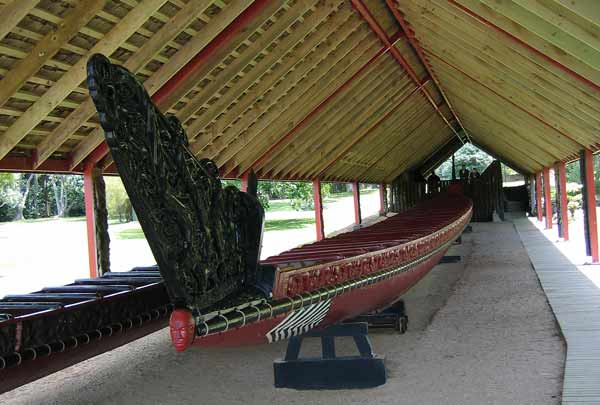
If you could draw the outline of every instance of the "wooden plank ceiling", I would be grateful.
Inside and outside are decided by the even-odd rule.
[[[361,0],[0,0],[0,170],[81,171],[84,163],[94,161],[111,172],[114,168],[103,144],[103,135],[85,86],[85,63],[91,54],[100,52],[135,72],[161,110],[176,115],[186,127],[192,153],[215,160],[225,177],[239,177],[252,167],[261,178],[284,179],[388,182],[404,171],[418,166],[454,139],[475,142],[529,174],[560,160],[572,159],[584,146],[598,150],[600,98],[600,9],[591,3],[562,0]]]

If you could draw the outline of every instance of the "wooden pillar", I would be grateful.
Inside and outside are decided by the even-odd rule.
[[[315,219],[316,227],[317,241],[323,240],[325,236],[324,232],[323,209],[322,205],[321,188],[321,183],[320,179],[313,179],[313,193],[314,203]]]
[[[581,176],[581,180],[583,184],[583,200],[584,226],[586,246],[586,255],[592,256],[592,260],[595,264],[599,260],[598,241],[598,235],[596,211],[596,201],[594,175],[593,162],[593,156],[590,150],[586,149],[581,152],[580,166]]]
[[[558,210],[558,236],[563,238],[565,241],[569,240],[568,206],[566,188],[566,168],[564,162],[557,162],[555,166],[556,182],[556,198]]]
[[[247,192],[248,190],[248,184],[249,174],[250,173],[246,172],[242,175],[241,180],[241,189],[239,189],[243,192]]]
[[[387,193],[386,184],[382,182],[379,186],[380,207],[380,211],[379,212],[380,216],[382,216],[386,215],[387,211]]]
[[[86,219],[87,231],[88,252],[89,274],[92,279],[98,276],[97,257],[94,211],[94,196],[93,173],[94,165],[89,163],[85,165],[84,172],[84,198]]]
[[[452,180],[456,180],[456,174],[455,159],[455,155],[453,152],[452,157]]]
[[[361,212],[360,205],[360,196],[359,183],[355,181],[355,182],[352,183],[353,194],[354,210],[354,220],[355,224],[360,225],[362,222]]]
[[[552,229],[552,225],[553,215],[551,194],[550,183],[550,171],[548,166],[543,169],[543,182],[544,202],[545,229]]]
[[[537,219],[541,222],[543,218],[542,199],[542,185],[541,172],[539,172],[535,174],[535,191],[536,207]]]
[[[94,217],[95,235],[98,277],[110,271],[110,239],[108,231],[108,214],[106,200],[106,190],[101,168],[94,167],[92,171],[93,189]]]
[[[86,219],[88,251],[89,276],[93,278],[100,276],[106,272],[110,271],[109,247],[110,241],[108,230],[108,214],[106,204],[105,184],[102,175],[102,170],[91,163],[87,163],[84,168],[84,200]]]

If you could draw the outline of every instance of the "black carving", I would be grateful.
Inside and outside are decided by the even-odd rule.
[[[264,212],[256,198],[233,187],[222,188],[216,165],[209,159],[197,160],[188,150],[188,139],[182,126],[175,117],[163,115],[152,102],[144,88],[128,70],[112,63],[103,55],[93,55],[88,62],[88,88],[97,109],[111,153],[166,284],[168,293],[176,306],[188,308],[196,313],[255,281],[260,250]]]

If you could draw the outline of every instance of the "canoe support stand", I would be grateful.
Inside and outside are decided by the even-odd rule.
[[[384,363],[384,358],[373,354],[372,347],[368,338],[368,323],[335,324],[323,330],[313,331],[300,336],[295,336],[289,339],[285,359],[274,361],[274,375],[275,387],[280,388],[309,389],[345,389],[368,388],[386,384],[386,373]],[[322,351],[322,357],[310,358],[299,358],[302,340],[307,337],[316,337],[321,339]],[[335,337],[352,337],[359,352],[358,356],[336,356],[335,349]]]

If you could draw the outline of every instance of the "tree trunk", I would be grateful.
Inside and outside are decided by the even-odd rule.
[[[25,184],[25,189],[22,194],[19,202],[16,208],[16,214],[14,219],[15,221],[22,220],[23,218],[23,212],[30,189],[31,183],[31,182],[33,178],[34,174],[29,174]]]

